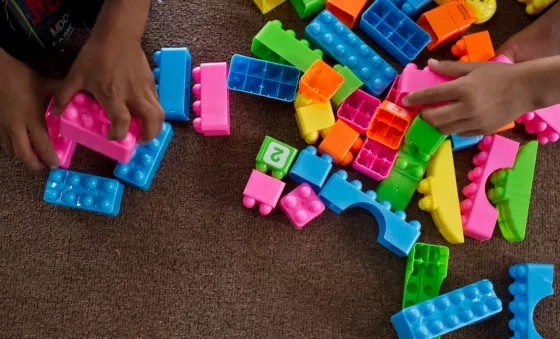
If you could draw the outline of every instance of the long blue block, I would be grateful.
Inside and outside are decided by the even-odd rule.
[[[227,82],[228,89],[288,102],[294,101],[301,70],[295,67],[271,62],[236,54],[232,57]]]
[[[334,15],[327,10],[323,10],[305,29],[305,37],[311,45],[321,49],[328,55],[339,63],[350,68],[353,73],[363,82],[365,91],[376,96],[378,96],[393,82],[397,75],[397,71],[391,66],[378,54],[354,33],[337,19]]]
[[[61,169],[56,169],[50,171],[44,195],[44,201],[51,204],[114,216],[118,215],[122,198],[124,187],[118,180],[100,177]]]
[[[154,177],[160,166],[162,160],[174,133],[170,123],[164,122],[161,132],[158,136],[147,144],[138,146],[133,156],[128,164],[118,163],[114,170],[114,176],[121,180],[121,181],[130,185],[146,191],[150,188]]]
[[[411,19],[402,12],[389,0],[376,0],[362,15],[359,25],[360,29],[374,41],[383,48],[400,63],[404,66],[412,62],[427,45],[431,39],[430,35],[426,32]]]
[[[483,139],[483,136],[467,137],[461,137],[455,134],[453,134],[450,136],[453,147],[453,151],[457,151],[461,150],[477,145],[479,141]]]
[[[414,18],[420,15],[432,2],[432,0],[392,0],[393,3],[405,14],[410,18]]]
[[[379,229],[378,242],[392,252],[398,256],[403,257],[407,256],[419,238],[421,225],[418,221],[414,220],[406,222],[406,215],[403,211],[391,212],[391,207],[389,202],[376,202],[376,192],[371,190],[364,192],[361,191],[362,185],[360,181],[356,180],[349,182],[347,181],[348,175],[345,170],[340,170],[331,176],[318,195],[325,205],[338,214],[349,208],[357,207],[365,209],[373,214],[378,224]]]
[[[428,339],[440,336],[487,319],[502,311],[502,302],[495,294],[492,283],[485,279],[474,283],[404,309],[390,317],[399,339]]]
[[[189,116],[190,100],[191,56],[187,48],[183,47],[181,48],[164,48],[154,53],[154,60],[158,68],[154,69],[153,73],[155,78],[159,101],[165,113],[165,120],[170,121],[189,121]]]
[[[300,184],[303,183],[307,183],[312,187],[315,192],[319,192],[323,186],[333,166],[331,156],[327,154],[324,154],[318,157],[316,148],[312,146],[308,146],[300,152],[296,160],[289,173],[289,177],[296,182]]]

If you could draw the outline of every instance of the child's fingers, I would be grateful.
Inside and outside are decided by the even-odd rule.
[[[451,103],[444,106],[423,108],[420,113],[421,117],[427,122],[431,125],[437,128],[448,125],[457,120],[461,119],[462,115],[458,113],[459,109],[459,105],[456,103]]]
[[[436,73],[452,78],[458,78],[467,75],[475,69],[480,67],[485,63],[473,62],[467,62],[447,61],[438,61],[434,59],[429,59],[428,64],[429,68]]]
[[[458,134],[458,135],[467,131],[475,129],[476,127],[472,119],[462,119],[454,121],[447,125],[443,126],[439,128],[440,133],[444,134],[445,135]]]
[[[49,168],[53,169],[59,167],[59,161],[56,153],[53,147],[48,134],[46,126],[40,122],[37,122],[29,126],[29,134],[31,142],[42,162],[46,164]]]
[[[111,122],[110,130],[107,137],[111,140],[123,140],[127,136],[130,124],[131,118],[130,112],[125,103],[123,99],[108,98],[103,96],[100,98],[96,96],[100,104],[104,107]]]
[[[483,133],[479,130],[469,130],[467,131],[456,134],[459,136],[464,137],[471,137],[483,135],[485,133]]]
[[[457,100],[460,99],[461,95],[457,85],[455,81],[452,81],[445,83],[422,89],[411,93],[404,97],[402,101],[405,106],[410,106],[427,105],[440,103],[444,102]]]
[[[83,89],[83,83],[81,78],[75,77],[70,74],[61,85],[57,84],[60,88],[55,96],[55,103],[53,109],[53,115],[60,115],[64,108],[74,95]]]
[[[147,97],[137,98],[135,102],[131,103],[131,107],[136,115],[139,117],[142,122],[142,134],[139,140],[141,142],[148,142],[158,136],[161,130],[164,119],[164,114],[162,108],[152,95],[147,95]]]
[[[43,164],[37,157],[34,153],[28,136],[27,129],[25,127],[13,130],[10,135],[12,142],[15,156],[30,170],[39,170],[44,168]]]

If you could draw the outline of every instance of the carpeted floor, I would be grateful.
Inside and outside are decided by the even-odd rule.
[[[338,216],[329,210],[301,231],[295,231],[279,210],[266,218],[242,207],[241,195],[263,137],[268,134],[299,148],[305,147],[295,123],[293,105],[234,92],[231,96],[232,135],[228,138],[207,138],[196,134],[190,124],[173,124],[176,132],[150,192],[126,188],[120,216],[112,218],[50,206],[42,201],[47,172],[31,174],[0,150],[0,338],[396,338],[389,318],[400,309],[405,261],[377,244],[377,224],[370,214],[355,209]],[[267,20],[280,19],[301,36],[307,21],[299,20],[289,2],[263,17],[250,0],[168,0],[154,7],[144,45],[149,56],[160,47],[188,46],[194,63],[228,61],[234,52],[249,55],[251,39]],[[488,277],[504,303],[509,302],[507,269],[513,264],[523,262],[560,263],[558,224],[560,143],[540,147],[526,240],[516,244],[506,243],[498,230],[491,241],[481,243],[468,239],[464,245],[452,246],[448,276],[442,287],[442,293]],[[516,0],[499,1],[499,11],[488,27],[496,46],[531,21]],[[510,317],[506,304],[502,313],[490,320],[452,334],[445,338],[502,338],[512,336],[506,325]],[[535,322],[544,338],[556,338],[560,329],[560,302],[558,296],[542,300],[535,313]],[[78,149],[71,169],[111,177],[115,163],[82,147]],[[421,242],[446,245],[428,214],[418,210],[416,197],[407,213],[423,223]],[[457,181],[464,186],[474,149],[456,155]],[[366,188],[375,188],[376,183],[362,177]],[[446,56],[448,45],[436,56]]]

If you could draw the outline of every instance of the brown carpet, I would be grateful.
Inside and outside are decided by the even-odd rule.
[[[396,338],[389,318],[400,309],[405,262],[377,244],[377,222],[365,211],[353,210],[338,216],[329,210],[301,231],[295,231],[278,209],[266,218],[242,207],[241,195],[263,137],[267,134],[302,149],[292,105],[232,91],[231,96],[232,135],[228,138],[207,138],[196,134],[190,124],[174,124],[176,133],[150,192],[126,188],[120,215],[116,219],[47,205],[42,199],[47,173],[30,174],[3,152],[0,157],[0,338]],[[505,305],[504,312],[488,321],[454,333],[445,338],[502,338],[512,336],[506,325],[510,317],[507,307],[508,266],[522,262],[560,263],[558,228],[560,142],[539,149],[527,240],[516,244],[506,243],[498,230],[492,240],[482,243],[468,239],[464,245],[451,246],[450,270],[442,288],[442,293],[488,277]],[[194,66],[202,62],[228,61],[234,52],[249,55],[251,39],[267,20],[280,19],[301,36],[307,21],[299,20],[289,2],[263,17],[250,0],[168,0],[154,8],[146,37],[146,50],[149,55],[162,46],[189,46]],[[499,12],[488,25],[496,46],[530,22],[521,5],[513,0],[499,2]],[[557,296],[540,302],[534,318],[543,338],[557,338],[560,327],[560,303]],[[78,149],[71,169],[111,177],[115,163],[82,147]],[[423,223],[421,242],[446,245],[428,214],[418,210],[416,197],[407,213]],[[474,150],[457,153],[456,165],[459,184],[464,186]],[[362,177],[366,188],[375,188],[376,183]]]

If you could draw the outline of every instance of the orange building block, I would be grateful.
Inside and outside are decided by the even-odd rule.
[[[353,29],[358,20],[361,13],[365,7],[368,0],[327,0],[326,8],[345,25],[349,28]]]
[[[453,55],[459,58],[459,61],[466,62],[483,62],[488,61],[493,58],[495,54],[489,32],[486,30],[481,32],[466,35],[459,39],[451,49]]]
[[[343,120],[337,120],[324,139],[318,147],[318,152],[329,154],[333,159],[333,163],[345,166],[351,163],[353,159],[353,155],[352,152],[356,152],[360,150],[363,145],[363,141],[360,137],[360,134],[348,125]]]
[[[321,102],[325,102],[330,100],[342,85],[344,81],[344,77],[322,60],[317,60],[312,65],[304,74],[301,78],[299,84],[298,92],[302,94],[306,97],[312,100],[317,100]]]
[[[474,22],[475,18],[466,6],[463,0],[457,0],[448,2],[429,11],[422,14],[416,23],[431,36],[431,40],[427,47],[430,51],[458,37],[466,31]]]
[[[515,122],[512,122],[502,127],[495,132],[494,133],[494,134],[509,130],[514,128],[515,126]]]
[[[374,115],[372,123],[366,133],[367,137],[383,144],[392,149],[397,150],[400,145],[401,141],[413,118],[413,114],[405,109],[385,100],[377,109]]]

